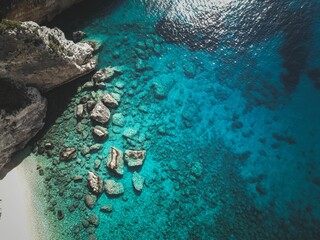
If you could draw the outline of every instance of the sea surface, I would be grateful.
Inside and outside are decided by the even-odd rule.
[[[73,31],[81,30],[87,34],[86,40],[100,41],[102,47],[98,55],[99,69],[111,66],[121,67],[123,73],[105,83],[105,88],[84,89],[83,85],[91,79],[90,75],[48,93],[49,107],[46,126],[33,145],[39,162],[39,171],[48,192],[40,198],[48,202],[48,216],[58,239],[241,239],[319,239],[320,233],[320,18],[320,1],[230,0],[151,0],[141,1],[127,0],[123,1],[88,1],[71,8],[48,25],[60,27],[70,39]],[[92,127],[96,124],[87,116],[81,119],[75,117],[74,108],[89,99],[97,101],[106,92],[111,93],[120,103],[119,107],[111,110],[111,120],[105,125],[110,135],[105,141],[98,142],[92,135]],[[118,176],[107,170],[106,162],[111,145],[123,151],[129,149],[146,150],[146,158],[142,167],[133,169],[125,165],[123,177]],[[124,184],[124,194],[114,198],[102,192],[92,210],[85,205],[84,198],[90,193],[86,179],[89,171],[97,172],[104,180],[111,179]],[[77,158],[67,162],[58,160],[62,147],[77,147]],[[132,185],[132,177],[135,170],[146,179],[141,192],[135,191]],[[82,150],[98,143],[98,149],[83,154]],[[112,205],[112,213],[101,212],[100,207]],[[54,145],[53,149],[44,147],[49,141]],[[83,176],[82,180],[73,180],[77,176]]]

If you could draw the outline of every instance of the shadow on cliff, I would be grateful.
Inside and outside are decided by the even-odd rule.
[[[71,39],[72,35],[72,32],[82,29],[87,25],[93,22],[98,18],[106,16],[110,14],[118,8],[124,1],[122,0],[116,1],[118,0],[108,0],[104,1],[98,0],[93,1],[84,1],[80,3],[73,6],[54,18],[51,22],[43,23],[49,27],[57,27],[64,31],[66,37]]]

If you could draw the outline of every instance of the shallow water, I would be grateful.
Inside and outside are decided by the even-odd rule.
[[[319,41],[319,4],[315,1],[263,1],[146,1],[128,1],[100,3],[90,5],[83,3],[60,16],[53,23],[70,35],[74,30],[83,30],[88,34],[88,38],[101,41],[104,45],[99,55],[99,68],[110,66],[123,66],[123,73],[106,84],[106,89],[83,90],[81,86],[90,79],[90,76],[49,93],[49,107],[48,124],[40,136],[35,151],[45,156],[38,162],[45,170],[44,180],[48,190],[46,197],[55,229],[65,239],[153,239],[317,239],[319,232],[320,209],[318,204],[320,197],[320,170],[319,166],[320,146]],[[116,94],[121,100],[119,108],[110,110],[112,115],[121,113],[125,120],[124,126],[116,126],[112,120],[106,125],[110,135],[99,152],[83,156],[79,151],[84,145],[91,146],[96,142],[91,133],[92,122],[88,119],[78,120],[74,117],[74,108],[86,94],[91,99],[105,91]],[[92,211],[84,205],[84,196],[89,193],[84,179],[78,183],[70,179],[81,174],[86,179],[88,169],[96,172],[105,179],[114,179],[124,184],[125,192],[121,197],[110,197],[102,193]],[[116,176],[107,170],[105,163],[111,145],[121,150],[132,149],[147,149],[147,157],[142,167],[138,169],[131,169],[126,166],[123,177]],[[79,148],[77,159],[66,163],[59,161],[59,153],[63,146]],[[133,190],[131,179],[134,170],[138,171],[146,180],[141,194]],[[85,223],[95,213],[99,218],[99,227]],[[113,207],[112,213],[102,213],[99,208],[108,203]],[[43,150],[43,144],[49,141],[55,144],[54,150]],[[122,137],[127,128],[138,132],[129,138]],[[101,159],[101,167],[94,171],[94,161]],[[57,220],[57,210],[64,211],[64,219]]]

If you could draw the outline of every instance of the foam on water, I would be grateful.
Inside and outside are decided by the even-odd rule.
[[[53,201],[50,209],[55,216],[58,210],[65,212],[65,218],[55,223],[62,236],[67,239],[84,239],[88,237],[102,239],[315,239],[319,234],[320,207],[318,203],[320,196],[319,164],[320,150],[320,96],[318,90],[308,76],[308,71],[319,68],[318,52],[319,16],[315,11],[319,6],[315,1],[290,3],[286,2],[231,1],[124,1],[120,3],[97,3],[98,8],[81,5],[54,21],[68,33],[77,30],[83,30],[93,39],[101,41],[104,47],[99,54],[99,67],[120,66],[124,69],[122,74],[106,84],[106,89],[83,90],[81,86],[91,77],[49,93],[49,117],[53,118],[54,124],[48,125],[35,150],[48,155],[49,164],[46,168],[45,179],[48,188],[47,201]],[[115,125],[111,119],[107,125],[109,137],[103,144],[102,150],[84,156],[79,153],[76,160],[65,163],[57,159],[62,146],[76,146],[79,150],[85,145],[90,146],[97,142],[91,134],[92,123],[87,119],[75,120],[74,109],[84,95],[92,99],[106,91],[115,94],[121,99],[119,108],[111,110],[111,115],[121,113],[125,120],[124,126]],[[81,175],[86,178],[88,170],[97,172],[105,179],[114,179],[124,184],[125,194],[113,199],[102,193],[93,210],[87,209],[82,198],[89,193],[85,179],[81,182],[70,181],[73,176]],[[147,149],[147,158],[141,169],[130,169],[126,165],[124,176],[119,178],[106,170],[105,163],[111,145],[121,149]],[[133,190],[131,179],[134,170],[138,170],[147,180],[141,195]],[[85,223],[94,212],[99,218],[99,227]],[[112,213],[103,213],[98,210],[106,204],[114,206]],[[49,140],[55,144],[54,150],[43,150],[42,145]],[[124,130],[132,129],[138,133],[129,138],[123,137]],[[99,170],[94,170],[94,162],[97,158],[103,162]]]

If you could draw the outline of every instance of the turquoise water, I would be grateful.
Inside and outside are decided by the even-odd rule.
[[[281,2],[231,1],[161,1],[146,1],[142,3],[135,1],[81,4],[60,16],[52,23],[63,29],[69,37],[73,31],[82,30],[88,34],[88,39],[101,41],[103,47],[99,55],[99,68],[110,66],[121,66],[124,72],[106,84],[106,89],[83,90],[82,85],[90,80],[90,76],[48,93],[49,104],[48,124],[39,137],[35,152],[45,157],[40,164],[45,171],[43,178],[48,191],[45,197],[49,204],[49,213],[59,234],[66,239],[319,239],[320,201],[320,133],[319,54],[319,4],[315,1]],[[107,140],[98,142],[91,133],[92,123],[88,117],[76,120],[73,110],[85,95],[90,99],[97,99],[104,92],[113,93],[120,101],[120,107],[111,110],[111,116],[122,114],[125,123],[116,126],[112,119],[105,125],[110,133]],[[111,145],[123,151],[127,149],[146,149],[147,157],[142,167],[134,169],[125,166],[123,177],[117,176],[107,170],[106,161]],[[91,193],[86,185],[87,171],[94,171],[104,179],[112,179],[122,183],[125,190],[123,195],[116,197],[100,194],[93,210],[85,207],[84,196]],[[77,158],[68,162],[59,162],[59,153],[64,146],[78,148]],[[131,179],[134,171],[138,171],[146,180],[141,193],[134,191]],[[89,147],[97,142],[101,144],[102,150],[83,156],[80,150],[85,146]],[[50,140],[55,146],[52,150],[44,150],[43,145]],[[112,213],[101,212],[100,207],[111,204]],[[135,133],[128,139],[122,135],[128,129]],[[57,219],[59,209],[65,214],[62,220]],[[102,160],[98,171],[94,166],[96,160]],[[74,176],[83,176],[83,181],[73,181]],[[94,223],[97,216],[100,224]]]

